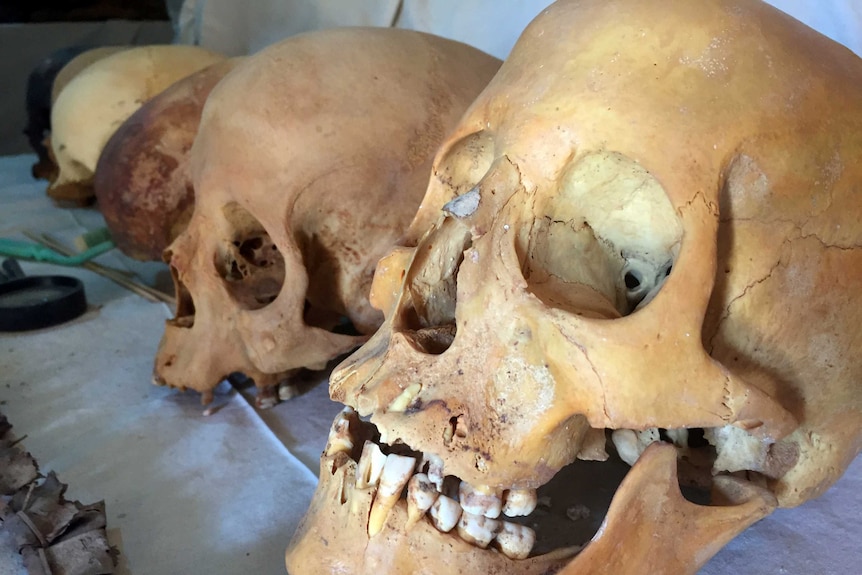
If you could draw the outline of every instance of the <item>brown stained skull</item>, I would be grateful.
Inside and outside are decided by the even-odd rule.
[[[185,227],[191,216],[194,204],[194,194],[189,167],[190,152],[198,127],[202,109],[210,92],[221,79],[243,59],[233,58],[210,66],[175,83],[146,103],[126,120],[112,135],[99,156],[93,183],[94,192],[113,241],[124,254],[140,260],[160,260],[165,249]]]
[[[499,61],[465,45],[418,32],[381,29],[338,29],[295,36],[250,57],[227,75],[209,95],[190,157],[196,207],[187,228],[165,252],[175,280],[178,301],[176,317],[168,322],[155,362],[156,383],[197,390],[208,403],[219,380],[237,371],[253,379],[259,389],[258,403],[271,405],[274,387],[299,368],[321,369],[330,360],[361,344],[380,324],[383,316],[369,305],[368,296],[376,262],[405,231],[420,202],[434,153],[446,134],[499,67]],[[341,317],[348,318],[360,335],[347,335],[334,331]]]
[[[795,506],[826,491],[862,448],[862,330],[862,201],[862,60],[772,7],[755,0],[560,0],[540,15],[524,32],[506,62],[437,153],[429,188],[403,244],[380,262],[371,299],[386,314],[382,329],[332,373],[330,396],[352,407],[337,419],[321,462],[321,485],[287,553],[288,570],[303,575],[308,558],[346,547],[326,564],[336,573],[450,573],[449,560],[465,573],[694,573],[727,541],[777,506]],[[563,510],[578,518],[599,484],[612,489],[626,477],[584,533],[571,522],[547,523]],[[440,557],[413,571],[406,556],[417,548]],[[621,459],[634,467],[613,479],[603,475]],[[406,498],[395,502],[389,493],[404,490]]]

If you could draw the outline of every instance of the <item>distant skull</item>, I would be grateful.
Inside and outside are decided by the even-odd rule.
[[[51,150],[58,167],[58,173],[48,188],[48,195],[55,199],[83,203],[93,199],[92,180],[101,151],[115,130],[133,113],[147,101],[175,82],[199,70],[224,59],[221,55],[194,46],[154,45],[125,49],[100,58],[75,75],[61,90],[51,110]]]
[[[243,59],[233,58],[215,64],[178,81],[150,100],[127,119],[112,135],[103,149],[96,167],[93,184],[94,192],[112,239],[119,249],[131,257],[142,260],[161,260],[163,251],[188,223],[194,207],[194,195],[189,164],[191,148],[198,128],[203,107],[210,92],[221,79]]]
[[[824,492],[843,472],[862,447],[862,206],[862,61],[852,53],[758,0],[561,0],[542,13],[524,32],[504,65],[443,145],[435,160],[430,186],[404,242],[380,262],[372,295],[386,316],[382,329],[332,373],[331,396],[350,406],[335,422],[321,465],[321,484],[286,556],[291,575],[307,573],[308,557],[324,557],[321,572],[390,574],[399,573],[467,573],[692,574],[732,537],[778,506],[795,506]],[[609,495],[616,455],[631,465],[606,513],[590,510],[589,489]],[[608,460],[606,438],[617,452]],[[411,568],[417,554],[428,559]]]
[[[56,99],[63,87],[77,74],[92,63],[125,47],[110,47],[90,48],[81,45],[62,48],[51,53],[32,70],[28,78],[26,95],[27,125],[24,131],[32,148],[38,154],[38,161],[32,168],[32,173],[35,178],[54,180],[57,175],[57,165],[48,152],[51,123],[51,110]]]
[[[321,369],[330,360],[357,347],[384,319],[367,301],[375,265],[405,231],[421,200],[435,150],[499,67],[499,61],[466,45],[412,31],[362,28],[328,30],[293,37],[251,56],[219,82],[207,100],[191,154],[195,204],[190,224],[165,252],[177,286],[177,316],[168,322],[155,362],[156,382],[199,391],[208,403],[218,382],[235,371],[255,380],[260,405],[272,405],[277,384],[284,382],[299,368]],[[341,317],[348,318],[360,335],[335,332]]]

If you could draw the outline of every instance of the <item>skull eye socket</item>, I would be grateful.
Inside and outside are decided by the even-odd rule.
[[[533,223],[520,229],[517,246],[523,274],[532,293],[547,304],[584,317],[612,318],[628,315],[651,301],[671,272],[682,234],[681,222],[659,182],[636,162],[620,154],[609,152],[596,152],[580,158],[565,173],[557,190],[550,194],[538,194],[530,206]]]
[[[214,258],[214,266],[229,294],[239,307],[248,310],[262,309],[276,299],[283,286],[285,274],[285,267],[283,257],[262,224],[247,211],[236,203],[231,203],[223,207],[223,213],[229,227],[232,237],[220,246]]]

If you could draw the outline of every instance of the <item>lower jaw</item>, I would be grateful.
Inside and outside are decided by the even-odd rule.
[[[321,457],[320,481],[309,510],[296,532],[286,553],[286,564],[290,575],[330,573],[381,575],[407,574],[444,575],[458,573],[541,574],[558,573],[567,565],[566,573],[593,573],[593,563],[602,552],[588,553],[582,562],[579,554],[586,548],[606,547],[606,541],[591,545],[606,529],[606,515],[622,481],[632,469],[615,456],[604,462],[577,461],[560,471],[552,481],[538,489],[539,505],[528,517],[498,519],[528,526],[536,532],[536,542],[528,558],[512,559],[496,549],[493,542],[488,548],[481,548],[459,537],[456,530],[440,532],[427,515],[408,527],[408,509],[403,494],[390,510],[380,531],[369,537],[369,521],[377,487],[356,487],[358,459],[363,440],[376,434],[371,424],[359,423],[363,430],[355,439],[358,444],[352,450],[326,453]],[[773,509],[774,503],[769,493],[739,481],[746,498],[734,502],[740,510],[738,523],[726,529],[727,540]],[[656,507],[668,507],[661,512],[663,521],[684,506],[700,507],[683,500],[679,490],[674,449],[664,444],[662,466],[669,482],[670,503],[657,502]],[[709,541],[692,570],[670,566],[668,573],[692,573],[720,547]],[[622,527],[623,532],[632,532],[644,539],[653,538],[647,520],[645,529]],[[707,501],[708,493],[701,490],[686,490],[689,501]],[[643,502],[636,489],[626,489],[627,497]],[[635,482],[650,483],[641,469]],[[657,450],[653,450],[650,456],[655,469]],[[583,571],[574,564],[584,564],[588,571]],[[615,573],[642,572],[621,570]]]
[[[344,453],[333,457],[322,456],[320,482],[307,513],[294,535],[286,554],[286,567],[290,575],[348,574],[353,575],[443,575],[487,573],[530,575],[544,575],[557,572],[577,554],[581,547],[567,548],[521,560],[513,560],[493,549],[481,549],[465,541],[453,532],[441,534],[426,517],[406,529],[408,519],[406,504],[403,498],[392,508],[381,531],[372,537],[368,536],[369,517],[374,497],[374,488],[355,488],[356,462],[343,460]]]

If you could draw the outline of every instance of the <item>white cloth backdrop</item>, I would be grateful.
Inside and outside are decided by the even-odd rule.
[[[505,58],[522,30],[551,1],[547,0],[249,0],[242,2],[231,0],[185,0],[178,22],[178,40],[187,43],[195,43],[233,55],[252,53],[280,39],[299,32],[328,27],[354,25],[388,26],[393,25],[430,32],[470,44],[500,58]],[[858,54],[862,54],[862,0],[767,0],[771,4],[845,45]]]

